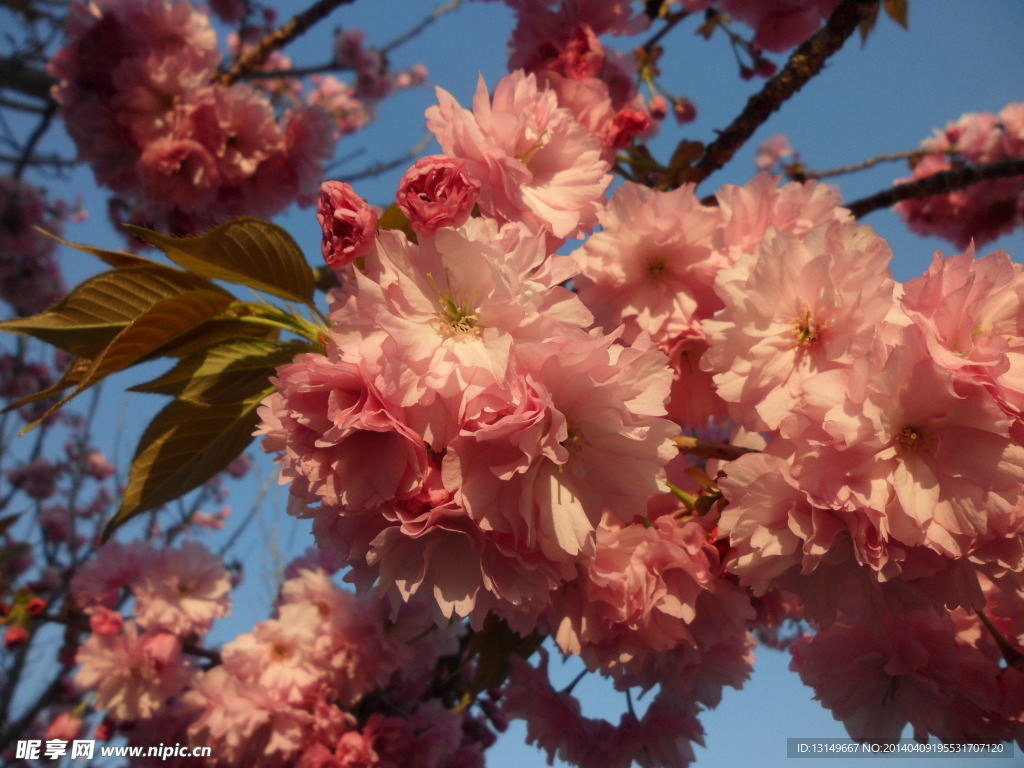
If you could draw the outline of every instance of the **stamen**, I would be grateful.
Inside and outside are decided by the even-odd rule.
[[[924,442],[924,432],[920,428],[909,425],[903,427],[897,434],[895,438],[895,442],[902,447],[903,450],[917,450]]]
[[[793,331],[796,346],[804,347],[809,346],[817,342],[824,328],[824,323],[820,323],[813,318],[809,309],[805,308],[802,315],[796,319],[796,326]]]

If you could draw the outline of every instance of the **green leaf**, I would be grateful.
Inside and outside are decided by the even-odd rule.
[[[154,261],[137,255],[123,252],[111,251],[84,244],[66,240],[37,226],[38,231],[62,244],[95,256],[114,268],[122,268],[134,266],[145,266],[154,265],[169,268]]]
[[[414,243],[418,242],[416,233],[412,228],[408,218],[396,203],[392,203],[381,215],[378,220],[378,228],[384,230],[395,230],[402,231],[410,241]]]
[[[274,341],[280,336],[280,329],[239,320],[233,317],[211,319],[180,337],[173,346],[163,351],[164,355],[169,357],[184,358],[201,352],[229,340],[241,337]]]
[[[518,655],[525,659],[534,653],[544,640],[544,635],[536,632],[524,639],[512,630],[504,620],[489,614],[485,621],[483,629],[475,634],[471,642],[471,649],[477,653],[477,663],[475,672],[463,702],[465,706],[483,691],[500,686],[508,676],[510,669],[509,659],[513,654]]]
[[[181,496],[206,482],[228,466],[249,444],[258,421],[257,408],[262,399],[273,392],[274,388],[265,384],[263,388],[243,401],[228,405],[204,406],[180,400],[173,401],[154,418],[142,437],[131,466],[129,479],[119,511],[106,527],[103,537],[106,541],[121,525],[141,513],[160,506]]]
[[[202,290],[217,292],[233,299],[231,295],[204,278],[157,264],[147,264],[108,271],[85,281],[51,308],[41,313],[0,323],[0,329],[31,336],[81,357],[97,358],[120,332],[159,301],[191,291]]]
[[[184,358],[170,371],[155,380],[132,388],[134,391],[169,395],[197,404],[211,405],[238,402],[265,385],[278,367],[290,362],[298,353],[319,351],[314,345],[296,341],[283,344],[264,339],[241,337],[228,340]]]
[[[908,21],[909,5],[908,0],[885,0],[884,5],[885,10],[888,16],[905,29],[909,29]]]
[[[312,270],[298,245],[286,230],[269,222],[253,218],[239,218],[220,225],[197,237],[179,238],[163,235],[141,227],[127,226],[135,235],[164,251],[169,259],[185,269],[208,277],[244,285],[290,301],[297,301],[309,304],[313,300],[314,284]]]
[[[222,291],[196,290],[160,300],[132,321],[92,362],[85,374],[77,381],[74,391],[57,402],[37,421],[23,429],[23,433],[32,429],[73,398],[111,374],[123,370],[158,354],[185,333],[199,326],[208,319],[220,313],[234,301],[234,297]]]
[[[59,396],[62,392],[71,387],[78,385],[88,372],[92,365],[93,360],[85,358],[75,358],[63,373],[60,379],[48,387],[38,392],[26,396],[7,405],[0,413],[5,413],[20,408],[25,405],[45,399]]]

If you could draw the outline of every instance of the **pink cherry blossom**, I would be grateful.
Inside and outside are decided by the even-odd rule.
[[[767,171],[773,168],[785,158],[793,155],[794,151],[786,134],[776,134],[761,142],[758,146],[755,157],[755,165],[759,170]]]
[[[466,173],[464,165],[461,161],[441,155],[434,155],[419,159],[405,174],[399,184],[397,199],[398,206],[409,220],[414,231],[421,236],[433,236],[440,227],[458,227],[466,222],[479,196],[480,184]]]
[[[420,490],[427,467],[426,449],[422,439],[403,423],[400,406],[380,391],[363,367],[339,358],[333,349],[330,357],[306,353],[278,371],[277,390],[260,408],[265,451],[285,453],[281,479],[293,480],[292,493],[311,502],[320,501],[334,507],[370,507],[392,499],[413,496]]]
[[[766,173],[760,173],[744,186],[725,185],[715,192],[723,221],[719,244],[733,263],[743,254],[754,253],[771,227],[784,234],[801,235],[820,225],[834,221],[848,221],[851,217],[847,210],[840,207],[842,200],[838,192],[828,185],[816,182],[799,183],[792,182],[779,186],[779,180]]]
[[[908,722],[913,728],[915,738],[923,742],[932,733],[947,741],[968,741],[984,737],[988,729],[985,721],[998,711],[999,701],[995,663],[970,647],[954,640],[952,622],[947,616],[917,611],[886,618],[884,623],[872,625],[847,625],[838,623],[812,637],[803,638],[792,646],[793,667],[816,692],[816,696],[845,726],[853,739],[898,739]]]
[[[839,4],[839,0],[785,0],[781,2],[765,3],[758,0],[719,0],[718,4],[724,11],[755,29],[754,44],[769,51],[782,52],[801,43],[812,35],[831,14]]]
[[[735,268],[721,271],[714,286],[725,306],[703,324],[709,346],[700,363],[704,369],[713,372],[719,395],[729,403],[732,417],[754,429],[779,429],[785,419],[799,406],[804,382],[826,371],[849,366],[872,351],[878,327],[892,308],[894,284],[887,267],[892,255],[887,243],[868,227],[836,223],[823,225],[799,237],[770,232],[754,256],[739,260]]]
[[[472,111],[463,108],[447,91],[437,89],[439,104],[427,110],[428,125],[447,154],[464,160],[468,173],[481,183],[480,207],[485,213],[506,221],[521,220],[535,232],[546,231],[559,241],[592,229],[610,179],[601,143],[559,104],[554,92],[539,90],[536,78],[519,70],[501,80],[491,97],[482,79],[478,84]]]
[[[656,342],[667,342],[679,336],[701,336],[700,322],[722,306],[713,288],[715,275],[727,262],[711,249],[711,241],[719,222],[718,211],[700,204],[689,184],[670,192],[661,192],[628,182],[614,194],[600,218],[602,229],[593,235],[572,255],[580,264],[582,274],[575,282],[581,298],[594,313],[597,321],[608,331],[625,322],[631,336],[644,331]]]
[[[1005,252],[998,251],[976,259],[972,248],[963,254],[944,258],[937,252],[926,274],[904,284],[901,306],[922,331],[930,354],[937,363],[952,372],[957,380],[979,384],[987,390],[1007,413],[1020,419],[1024,405],[1024,279],[1020,265],[1012,263]]]
[[[140,577],[131,587],[136,599],[135,614],[137,621],[149,630],[161,629],[184,636],[194,632],[202,634],[208,631],[214,620],[229,614],[231,606],[230,590],[231,586],[230,575],[219,558],[198,542],[188,540],[179,548],[166,548],[145,564]]]
[[[134,622],[126,622],[122,634],[114,636],[92,635],[79,649],[76,660],[80,667],[76,677],[77,684],[84,690],[95,690],[97,705],[117,720],[127,721],[152,717],[162,708],[167,699],[181,691],[188,683],[192,674],[190,666],[181,654],[181,642],[173,635],[166,633],[142,633]]]
[[[935,235],[948,239],[961,249],[967,249],[971,242],[981,245],[1021,225],[1024,215],[1024,187],[1019,177],[986,180],[966,188],[947,193],[897,203],[894,207],[904,218],[911,229],[923,235]],[[952,169],[960,157],[973,164],[989,163],[1004,159],[1024,156],[1024,122],[1021,104],[1010,104],[999,113],[967,113],[922,143],[922,150],[929,153],[914,164],[910,179],[899,179],[896,183],[925,178],[939,172]]]
[[[324,260],[334,269],[339,269],[364,256],[373,248],[377,233],[378,215],[346,182],[329,181],[322,184],[317,217],[323,232],[322,249]]]

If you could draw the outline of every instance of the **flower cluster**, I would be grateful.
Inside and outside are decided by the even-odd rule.
[[[324,569],[298,561],[282,586],[275,616],[225,645],[212,666],[201,667],[190,659],[210,654],[198,646],[214,620],[230,611],[230,578],[219,559],[197,542],[188,542],[178,549],[155,550],[147,544],[109,544],[74,577],[73,594],[77,605],[88,614],[91,633],[77,652],[79,690],[94,692],[96,708],[104,711],[108,722],[137,744],[173,740],[213,747],[209,765],[360,765],[389,768],[413,764],[425,768],[482,764],[481,753],[494,739],[487,722],[468,712],[457,714],[448,711],[461,689],[443,686],[462,679],[456,672],[461,649],[459,625],[437,630],[424,607],[410,603],[390,619],[386,604],[338,589]],[[131,619],[123,614],[125,594],[133,598]],[[418,762],[409,763],[409,754],[418,754]],[[451,675],[444,684],[438,675]]]
[[[989,592],[1014,596],[1024,561],[1024,451],[1018,376],[1024,273],[1004,255],[937,257],[926,274],[899,287],[889,272],[890,248],[871,228],[854,222],[832,188],[814,183],[781,185],[767,174],[718,190],[714,207],[698,200],[691,186],[661,192],[627,182],[595,215],[601,228],[568,258],[551,253],[567,230],[516,200],[467,144],[452,144],[472,159],[429,158],[410,171],[399,200],[419,238],[382,230],[371,243],[361,198],[346,190],[342,232],[358,244],[364,260],[342,270],[325,354],[306,354],[278,370],[277,391],[262,407],[264,448],[278,454],[299,515],[311,518],[319,542],[338,550],[357,583],[389,592],[396,606],[416,595],[432,595],[440,621],[467,616],[477,628],[493,612],[523,635],[540,629],[623,689],[661,687],[651,711],[666,707],[685,723],[660,764],[685,764],[702,733],[696,716],[749,675],[753,629],[771,636],[788,617],[810,622],[822,631],[792,646],[801,673],[858,737],[896,733],[906,723],[948,739],[1013,733],[1018,716],[999,703],[1004,677],[971,610]],[[942,653],[958,654],[963,683],[953,698],[924,699],[908,691],[862,726],[871,689],[855,701],[833,699],[824,660],[870,648],[881,654],[875,688],[909,673],[944,686]],[[559,695],[533,713],[512,694],[510,712],[529,720],[533,741],[581,765],[592,764],[594,734],[621,746],[623,766],[636,756],[644,720],[611,724],[581,719],[571,696]],[[698,471],[671,446],[676,429],[729,439],[729,426],[748,455]],[[427,115],[455,136],[497,132],[494,105],[481,90],[473,119],[446,96]],[[905,674],[885,660],[908,642],[923,643],[935,659]],[[544,104],[555,95],[516,73],[496,93]],[[576,713],[572,728],[545,729],[548,709]],[[946,605],[962,609],[959,629],[941,617]],[[480,217],[465,219],[479,186]],[[566,167],[575,168],[582,153],[562,153]],[[571,276],[577,293],[558,287]],[[909,610],[919,621],[897,622]]]
[[[62,296],[64,292],[62,277],[54,256],[56,241],[38,231],[37,227],[59,236],[61,229],[61,210],[48,208],[46,201],[39,190],[10,176],[0,176],[0,296],[19,314],[29,314],[43,310]]]
[[[972,241],[979,246],[1024,224],[1024,184],[1019,177],[986,180],[961,190],[900,202],[893,208],[903,216],[911,229],[919,234],[943,237],[964,250]],[[896,180],[900,183],[922,179],[967,164],[978,165],[1013,158],[1024,158],[1024,102],[1007,105],[1000,113],[970,113],[953,122],[922,143],[922,157],[914,159],[912,177]]]

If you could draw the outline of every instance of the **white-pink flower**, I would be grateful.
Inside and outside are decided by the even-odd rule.
[[[712,315],[722,304],[713,288],[715,275],[727,263],[723,257],[712,249],[719,218],[717,209],[702,206],[690,184],[673,191],[662,192],[628,182],[615,192],[608,206],[600,215],[601,231],[591,236],[572,256],[579,262],[582,274],[575,282],[582,299],[595,315],[596,320],[609,332],[624,322],[631,336],[641,332],[648,334],[656,342],[666,342],[679,336],[701,336],[700,321]]]
[[[446,153],[464,160],[469,174],[481,183],[480,207],[487,214],[506,221],[522,220],[535,232],[546,231],[559,240],[591,230],[611,178],[601,142],[564,109],[553,92],[539,90],[535,76],[516,71],[499,82],[492,97],[481,78],[471,111],[462,107],[447,91],[437,89],[439,104],[427,110],[428,126],[438,139]]]
[[[709,346],[702,359],[702,368],[713,373],[719,395],[729,403],[732,418],[755,430],[777,429],[800,407],[804,383],[823,372],[849,366],[872,351],[879,326],[892,308],[894,284],[888,266],[892,254],[886,242],[867,226],[835,223],[821,226],[799,237],[770,231],[755,255],[741,259],[734,268],[719,272],[715,287],[725,306],[703,324]]]
[[[213,621],[228,614],[231,608],[231,578],[221,559],[199,542],[187,541],[179,548],[162,549],[152,560],[146,562],[137,581],[131,585],[136,599],[135,614],[137,621],[148,630],[161,629],[184,637],[192,633],[204,634],[211,626]]]
[[[181,641],[171,633],[142,633],[135,622],[127,622],[121,634],[114,636],[91,635],[79,649],[76,658],[79,669],[75,681],[83,690],[95,690],[97,706],[117,720],[129,721],[151,717],[158,713],[168,699],[182,690],[188,683],[193,673],[191,667],[181,654]]]
[[[900,302],[904,310],[921,330],[930,354],[938,364],[951,371],[957,380],[982,385],[1007,413],[1019,420],[1024,413],[1024,272],[1019,264],[1014,264],[1003,250],[976,259],[972,247],[964,253],[944,258],[938,252],[925,274],[904,284]]]

